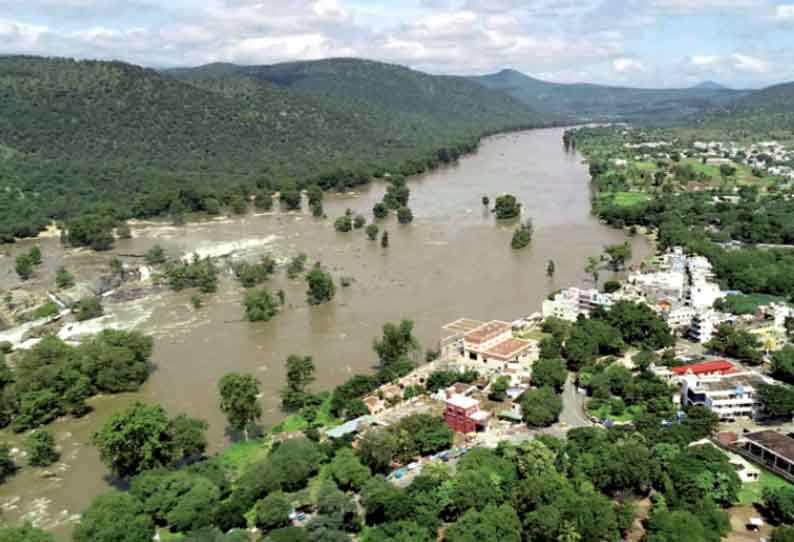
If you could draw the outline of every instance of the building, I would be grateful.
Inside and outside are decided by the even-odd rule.
[[[514,339],[511,324],[500,321],[490,321],[465,334],[463,338],[463,364],[468,368],[474,369],[482,373],[503,374],[508,374],[514,382],[518,382],[522,378],[529,378],[531,364],[539,357],[539,342],[532,340]]]
[[[744,435],[739,439],[736,445],[736,449],[742,451],[744,455],[770,470],[785,477],[790,481],[794,480],[794,438],[771,430],[766,430]]]
[[[471,433],[484,426],[490,416],[488,412],[480,410],[480,402],[475,399],[461,395],[454,395],[445,402],[444,419],[448,426],[454,431],[462,433]]]
[[[718,299],[722,299],[726,296],[721,290],[718,284],[702,280],[691,285],[688,291],[687,298],[690,305],[695,309],[701,310],[704,309],[710,309]]]
[[[696,312],[693,308],[686,306],[680,306],[678,307],[672,307],[668,310],[662,311],[662,315],[671,329],[690,329],[696,314]]]
[[[580,314],[579,305],[579,288],[569,288],[560,291],[551,299],[544,300],[542,306],[542,315],[544,319],[552,317],[569,321],[574,322]]]
[[[756,391],[760,385],[772,382],[758,374],[749,372],[739,373],[719,374],[708,376],[700,376],[693,374],[684,375],[682,387],[682,401],[685,406],[700,405],[709,409],[724,421],[734,420],[740,418],[755,418],[761,407]]]
[[[671,373],[676,376],[683,377],[687,375],[693,375],[698,377],[721,376],[736,373],[736,368],[729,361],[723,360],[716,360],[712,361],[708,361],[671,368]]]
[[[440,349],[441,359],[456,359],[464,354],[464,336],[468,333],[476,329],[484,324],[483,321],[462,318],[441,327]]]
[[[377,421],[375,417],[371,415],[366,416],[362,416],[353,420],[351,420],[326,431],[326,436],[332,439],[341,438],[348,435],[355,434],[372,425]]]
[[[720,325],[730,320],[729,316],[725,314],[712,310],[695,313],[690,331],[690,337],[694,340],[702,344],[708,343],[713,337]]]

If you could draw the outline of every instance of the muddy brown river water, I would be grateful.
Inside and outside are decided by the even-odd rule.
[[[80,420],[60,420],[51,426],[63,450],[62,460],[45,474],[27,466],[0,487],[0,504],[7,520],[27,519],[55,532],[59,540],[68,541],[72,523],[93,497],[107,489],[105,470],[88,440],[110,414],[136,400],[162,403],[171,413],[184,412],[207,420],[212,453],[228,443],[217,402],[216,383],[222,375],[233,370],[254,373],[263,384],[264,425],[279,421],[278,392],[284,381],[283,362],[290,353],[313,355],[317,368],[316,390],[329,388],[373,365],[372,342],[385,322],[412,319],[424,349],[436,346],[440,325],[460,317],[513,320],[539,311],[542,299],[559,287],[588,284],[584,268],[586,257],[599,254],[605,245],[623,242],[625,234],[601,225],[590,213],[588,174],[580,155],[564,152],[559,128],[496,136],[484,141],[478,152],[453,165],[410,181],[414,224],[400,227],[392,216],[385,224],[391,242],[388,249],[367,240],[363,230],[342,234],[334,232],[332,221],[348,207],[367,216],[384,191],[383,183],[375,183],[354,195],[325,197],[326,221],[297,213],[254,215],[178,227],[159,224],[136,226],[134,239],[117,243],[114,254],[142,253],[157,242],[172,256],[195,251],[205,254],[224,252],[232,245],[248,256],[269,253],[281,259],[303,252],[331,269],[335,277],[348,276],[354,280],[349,288],[339,288],[333,303],[311,308],[306,304],[304,281],[288,281],[281,271],[268,286],[286,291],[288,307],[271,322],[251,324],[242,320],[241,290],[235,280],[224,275],[218,293],[208,297],[200,311],[190,307],[191,292],[164,292],[136,301],[106,305],[109,316],[89,324],[98,328],[110,324],[132,327],[155,336],[154,373],[139,393],[93,399],[94,412]],[[515,225],[498,224],[479,201],[484,194],[492,199],[504,192],[514,193],[524,205],[524,215],[534,218],[535,234],[530,248],[513,252],[508,245]],[[110,256],[63,250],[56,239],[40,240],[46,261],[38,280],[52,282],[55,268],[62,264],[78,272],[105,265]],[[12,258],[32,244],[26,241],[5,249],[6,256],[0,259],[0,287],[17,286]],[[653,247],[639,235],[632,240],[635,261],[648,255]],[[548,280],[545,272],[548,259],[556,261],[556,276]],[[4,431],[0,439],[17,444],[20,438]]]

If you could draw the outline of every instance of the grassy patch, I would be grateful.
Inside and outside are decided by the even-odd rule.
[[[181,541],[186,539],[186,535],[182,533],[174,533],[166,529],[162,529],[158,531],[159,533],[159,540],[163,542]]]
[[[228,472],[235,478],[239,476],[245,469],[249,465],[267,457],[272,447],[272,440],[267,439],[255,439],[235,443],[228,447],[220,454],[219,459],[222,466]]]
[[[553,336],[549,333],[545,333],[538,329],[534,329],[530,331],[524,331],[514,332],[514,337],[525,340],[532,340],[541,341],[546,338],[550,338]]]
[[[614,205],[624,207],[632,206],[649,201],[652,198],[647,194],[643,192],[616,192],[602,196]]]
[[[55,303],[51,301],[37,308],[34,312],[34,317],[37,319],[45,318],[56,315],[59,311],[58,307]]]
[[[588,414],[604,421],[609,420],[613,422],[629,422],[633,421],[635,417],[643,412],[643,408],[637,405],[626,407],[621,415],[612,415],[609,403],[604,403],[596,408],[591,408],[588,403],[587,410]]]
[[[765,294],[743,294],[741,295],[731,295],[727,296],[723,303],[724,310],[737,315],[741,315],[754,314],[760,305],[767,305],[772,303],[787,304],[787,300],[781,297]]]
[[[297,412],[287,417],[280,423],[272,428],[273,434],[294,432],[309,428],[310,424],[304,417],[301,412]],[[330,412],[331,394],[324,394],[323,402],[317,410],[317,417],[314,421],[315,426],[330,427],[339,423],[339,420],[334,417]]]
[[[761,496],[764,488],[775,488],[793,485],[788,481],[762,469],[758,482],[751,482],[743,483],[738,495],[740,505],[751,505],[761,501]]]

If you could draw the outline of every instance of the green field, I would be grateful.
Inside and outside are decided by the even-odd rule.
[[[786,298],[765,294],[743,294],[741,295],[729,295],[723,302],[724,309],[736,315],[743,315],[754,314],[757,310],[759,306],[766,305],[773,303],[784,304],[788,304]]]
[[[749,505],[760,502],[763,488],[775,488],[793,485],[786,480],[764,470],[761,470],[759,481],[750,483],[744,483],[738,495],[740,504],[745,505]]]
[[[246,467],[257,461],[266,458],[270,451],[272,446],[272,439],[267,438],[263,439],[255,439],[235,443],[228,447],[220,454],[219,459],[222,466],[228,472],[235,478],[241,474]]]
[[[647,193],[641,192],[616,192],[612,193],[604,194],[600,196],[602,199],[610,201],[615,205],[623,207],[627,207],[650,201],[651,197]]]
[[[634,406],[626,407],[623,413],[619,415],[612,415],[610,411],[610,404],[604,404],[596,409],[587,408],[588,414],[604,421],[609,420],[613,422],[630,422],[634,420],[634,417],[642,413],[643,409],[639,406]]]

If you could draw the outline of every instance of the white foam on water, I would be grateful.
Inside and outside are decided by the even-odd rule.
[[[190,251],[182,256],[181,260],[185,262],[190,262],[196,255],[200,258],[218,258],[230,256],[236,253],[252,250],[264,247],[281,238],[276,235],[268,235],[268,237],[245,239],[216,243],[206,246],[202,246]]]

